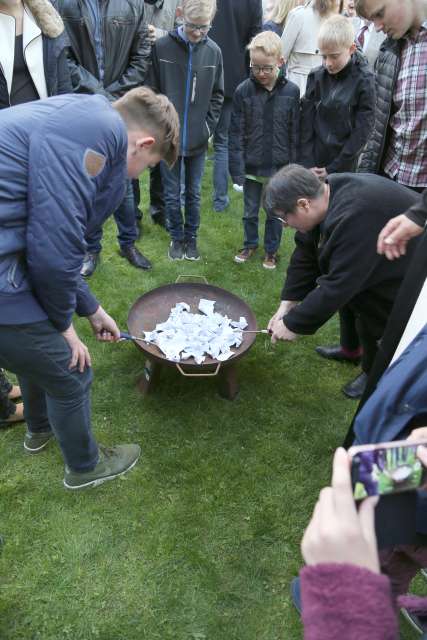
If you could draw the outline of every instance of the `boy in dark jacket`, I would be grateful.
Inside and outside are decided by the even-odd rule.
[[[343,16],[338,15],[330,18],[323,23],[319,33],[319,49],[324,61],[324,65],[311,71],[307,81],[307,89],[301,105],[301,164],[310,169],[321,179],[332,173],[351,171],[355,169],[356,161],[373,128],[375,103],[374,90],[374,77],[362,55],[357,52],[354,42],[354,30],[351,22]]]
[[[230,131],[229,154],[230,173],[235,183],[244,185],[244,214],[243,218],[244,236],[243,248],[235,255],[235,262],[244,263],[254,255],[258,245],[258,221],[264,183],[281,167],[296,160],[299,138],[299,88],[285,78],[282,69],[283,61],[280,37],[269,30],[254,36],[248,48],[250,53],[251,77],[240,84],[236,90],[234,97]],[[281,241],[282,229],[280,222],[272,218],[266,218],[264,239],[265,253],[263,266],[268,269],[275,269],[277,260],[277,251]]]
[[[181,128],[179,159],[171,170],[163,162],[161,168],[164,191],[165,209],[171,240],[168,254],[171,260],[196,260],[200,258],[197,246],[197,234],[200,222],[201,181],[204,169],[206,148],[219,118],[223,101],[223,71],[221,51],[217,45],[207,37],[216,8],[215,0],[183,0],[176,13],[183,17],[183,24],[155,42],[152,52],[152,85],[171,99],[179,115]],[[181,210],[181,170],[185,170],[185,222]]]

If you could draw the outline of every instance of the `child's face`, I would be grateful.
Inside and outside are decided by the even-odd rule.
[[[188,39],[191,43],[195,44],[201,41],[207,34],[211,27],[211,16],[206,15],[202,16],[197,16],[194,14],[187,14],[184,10],[183,17],[184,27],[185,33]]]
[[[267,55],[261,50],[257,50],[250,51],[250,63],[252,72],[258,83],[267,88],[272,88],[275,84],[279,68],[281,67],[284,61],[282,57],[278,56]]]
[[[356,48],[354,44],[349,49],[348,47],[340,48],[335,46],[327,47],[326,46],[320,49],[320,53],[323,59],[323,64],[329,73],[333,75],[338,73],[340,71],[347,65]]]

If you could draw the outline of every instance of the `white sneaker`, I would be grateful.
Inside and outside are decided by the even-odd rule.
[[[243,193],[243,185],[241,185],[234,183],[233,186],[233,190],[234,190],[239,193]]]

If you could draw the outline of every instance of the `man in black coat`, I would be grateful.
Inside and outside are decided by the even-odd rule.
[[[65,25],[70,43],[70,69],[74,91],[79,93],[102,94],[112,101],[122,96],[128,91],[145,83],[150,64],[151,48],[148,26],[144,21],[144,4],[142,0],[79,0],[59,0],[59,9]],[[139,251],[135,245],[138,235],[137,220],[140,216],[135,199],[132,181],[128,180],[124,201],[114,214],[118,228],[118,237],[121,255],[137,268],[150,269],[152,264]],[[101,249],[102,228],[92,231],[86,238],[87,251],[82,268],[82,276],[89,277],[95,271]]]
[[[218,0],[216,13],[209,36],[221,49],[223,58],[224,78],[224,101],[220,118],[213,137],[214,153],[214,165],[213,182],[214,186],[213,203],[214,210],[218,212],[222,211],[229,205],[228,190],[228,137],[232,108],[232,101],[235,89],[248,76],[248,60],[246,48],[254,36],[262,30],[262,7],[261,0]]]
[[[382,336],[396,296],[409,264],[416,240],[408,245],[407,254],[398,261],[390,262],[377,253],[377,235],[390,218],[416,204],[419,196],[410,190],[380,176],[348,173],[330,175],[324,184],[307,169],[296,165],[289,165],[278,172],[269,183],[266,193],[266,207],[270,215],[278,217],[284,224],[297,230],[295,236],[296,248],[291,258],[281,296],[282,302],[269,323],[273,342],[279,340],[294,340],[298,334],[313,334],[341,308],[346,304],[355,314],[364,351],[362,366],[365,373],[369,372],[377,351],[377,342]]]

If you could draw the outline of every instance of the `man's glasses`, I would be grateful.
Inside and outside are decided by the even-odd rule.
[[[195,32],[201,32],[199,33],[204,34],[208,33],[212,26],[211,24],[203,25],[197,25],[192,23],[186,22],[184,22],[184,26],[190,31]]]
[[[256,65],[250,64],[250,68],[251,68],[253,73],[257,74],[264,73],[268,75],[272,74],[276,67],[273,65]]]

